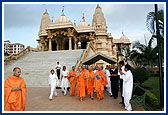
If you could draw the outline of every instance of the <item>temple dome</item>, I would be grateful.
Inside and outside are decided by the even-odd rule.
[[[89,24],[87,22],[84,21],[80,22],[81,23],[77,26],[80,28],[88,28],[89,26]]]
[[[55,22],[56,24],[67,23],[72,23],[68,17],[64,15],[61,15],[61,16],[57,18]]]
[[[130,43],[130,41],[127,36],[126,36],[122,33],[123,34],[120,39],[121,39],[123,43]]]
[[[120,39],[128,39],[128,37],[124,35],[122,35]]]

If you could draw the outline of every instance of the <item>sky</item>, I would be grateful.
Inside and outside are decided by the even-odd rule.
[[[91,26],[92,24],[93,14],[94,14],[97,4],[98,3],[86,4],[55,4],[57,3],[49,4],[11,4],[7,3],[9,4],[4,4],[4,40],[8,40],[12,43],[21,43],[25,45],[26,46],[30,46],[35,48],[38,44],[36,40],[37,38],[38,40],[38,34],[40,27],[41,20],[42,16],[45,11],[46,8],[48,12],[51,19],[52,21],[52,16],[54,21],[62,14],[62,6],[64,6],[64,13],[74,24],[74,19],[77,25],[83,20],[82,19],[83,14],[84,12],[85,19]],[[110,5],[108,2],[108,4],[100,3],[100,7],[101,7],[105,17],[108,28],[108,33],[111,33],[114,38],[118,39],[122,36],[122,32],[130,39],[131,43],[135,42],[136,41],[140,41],[141,43],[145,43],[144,35],[148,42],[148,39],[149,41],[151,35],[149,31],[147,30],[146,21],[146,17],[149,12],[154,11],[154,4],[123,4],[119,3],[114,5],[111,1]],[[164,9],[164,5],[159,3],[158,8],[160,9]]]

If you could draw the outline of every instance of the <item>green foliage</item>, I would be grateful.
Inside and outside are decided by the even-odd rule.
[[[147,104],[150,104],[148,105],[154,109],[152,110],[159,110],[160,108],[159,109],[160,105],[160,104],[157,98],[153,93],[149,92],[146,94],[146,96],[145,100]]]
[[[156,95],[160,103],[160,90],[159,81],[159,77],[148,77],[150,78],[141,85],[144,87],[149,87],[152,89],[150,91],[155,95]]]
[[[143,66],[145,67],[147,65],[151,67],[153,65],[153,61],[154,63],[157,59],[157,57],[156,53],[157,55],[157,50],[154,50],[154,48],[152,48],[152,45],[153,39],[150,39],[148,43],[148,44],[145,45],[141,43],[138,41],[134,42],[132,45],[132,47],[131,56],[130,56],[132,60],[134,60],[137,65],[139,66]]]
[[[159,77],[159,73],[158,72],[156,73],[152,73],[151,72],[150,77]]]
[[[147,14],[146,23],[147,28],[151,33],[152,34],[154,35],[156,31],[155,28],[155,20],[156,22],[155,12],[151,11],[153,12],[150,12]],[[164,13],[163,9],[160,9],[158,12],[159,27],[161,34],[162,36],[164,33]]]
[[[135,68],[132,72],[133,72],[134,80],[135,82],[139,82],[141,87],[142,83],[144,83],[147,79],[148,81],[149,75],[148,73],[144,68],[139,67]]]

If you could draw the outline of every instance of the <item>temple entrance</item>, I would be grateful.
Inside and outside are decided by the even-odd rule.
[[[52,51],[56,51],[57,50],[57,46],[56,42],[52,42]]]
[[[65,44],[65,50],[68,50],[69,48],[69,41],[66,41]]]
[[[81,41],[81,49],[86,49],[87,45],[87,41],[83,41],[82,43]]]
[[[65,50],[69,50],[69,41],[68,39],[65,43]],[[72,44],[71,47],[72,45],[72,50],[74,50],[74,40],[72,40]]]

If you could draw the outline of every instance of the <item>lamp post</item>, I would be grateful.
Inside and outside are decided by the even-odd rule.
[[[159,36],[160,38],[160,33],[158,19],[158,8],[156,3],[155,5],[155,12],[156,26],[156,35],[157,39],[158,53],[158,60],[159,68],[159,72],[160,80],[159,78],[160,82],[160,105],[162,111],[164,107],[164,95],[163,84],[162,69],[162,60],[160,46],[160,40]]]
[[[119,48],[119,44],[117,44],[117,50],[116,48],[117,56],[117,68],[119,69],[118,59],[119,61],[118,57],[119,59],[118,55],[119,57],[119,51],[120,53]]]
[[[117,67],[119,70],[118,59],[118,49],[117,52]]]

